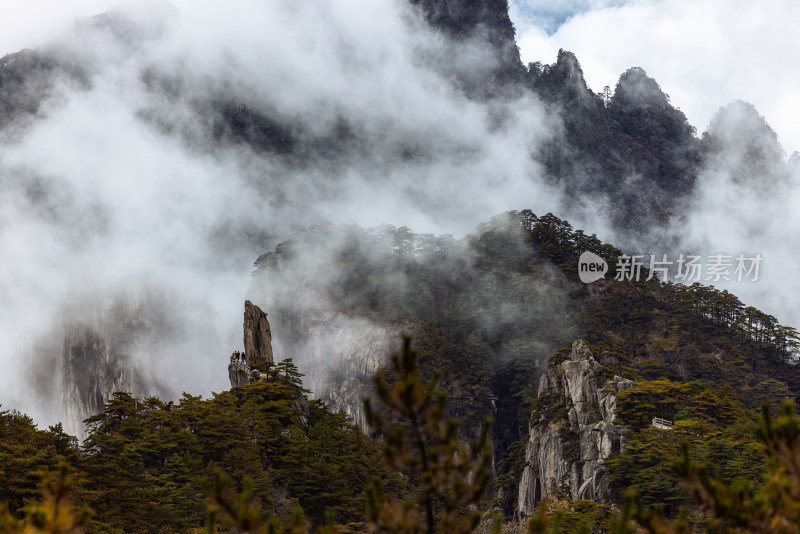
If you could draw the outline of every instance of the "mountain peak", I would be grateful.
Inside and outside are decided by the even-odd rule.
[[[622,107],[655,107],[663,109],[671,107],[669,100],[669,96],[664,93],[656,80],[648,76],[645,70],[639,67],[634,67],[629,69],[624,73],[620,77],[616,87],[613,99],[616,104]]]
[[[498,64],[494,74],[495,82],[498,87],[503,84],[520,82],[525,73],[516,42],[515,29],[509,15],[508,0],[410,0],[411,4],[417,7],[421,10],[429,24],[456,39],[466,39],[476,37],[483,39],[490,45]]]
[[[748,183],[768,191],[785,171],[783,164],[785,154],[775,132],[752,104],[737,100],[721,108],[711,120],[708,130],[703,136],[703,144],[715,168],[723,168],[728,170],[736,183]]]
[[[536,92],[549,101],[578,102],[589,104],[594,101],[594,96],[588,88],[579,62],[575,54],[560,48],[555,65],[543,65],[538,62],[529,65],[529,83]]]

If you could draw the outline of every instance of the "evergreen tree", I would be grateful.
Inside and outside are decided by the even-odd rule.
[[[432,534],[436,532],[465,533],[473,531],[478,525],[481,514],[478,510],[490,481],[491,450],[488,444],[489,421],[485,422],[479,438],[468,446],[458,443],[458,421],[446,417],[446,394],[436,389],[437,377],[427,382],[422,379],[416,353],[411,347],[411,338],[405,337],[402,351],[392,357],[393,384],[390,388],[380,375],[375,376],[376,392],[380,400],[398,421],[391,423],[385,414],[374,409],[370,400],[364,399],[367,417],[375,434],[382,437],[387,465],[409,476],[418,486],[414,496],[407,499],[400,499],[385,493],[380,483],[374,484],[369,492],[367,513],[371,530],[383,532],[424,532]]]

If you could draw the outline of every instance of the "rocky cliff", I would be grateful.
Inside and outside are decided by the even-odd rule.
[[[259,362],[257,357],[264,356],[270,363],[274,362],[273,356],[271,328],[265,312],[248,300],[245,304],[243,331],[246,359],[241,361],[232,357],[228,370],[231,387],[244,386],[257,381],[269,379],[269,373],[258,367]],[[308,424],[308,403],[302,389],[298,386],[296,390],[296,398],[290,406],[297,411],[303,424]]]
[[[457,72],[456,77],[468,94],[484,97],[507,93],[525,78],[526,71],[521,60],[516,41],[514,26],[509,16],[508,0],[410,0],[411,5],[420,9],[431,26],[444,32],[456,43],[462,44],[471,38],[485,54],[482,62],[491,64],[489,70],[477,67],[481,61],[472,66],[479,72]],[[472,47],[472,53],[478,51]]]
[[[239,387],[249,384],[255,380],[260,379],[260,373],[251,369],[250,365],[245,362],[235,361],[231,361],[228,367],[229,377],[231,387]],[[254,373],[258,373],[255,377]]]
[[[243,342],[245,349],[245,361],[241,361],[232,357],[228,369],[231,388],[249,384],[262,378],[262,373],[254,367],[258,362],[259,358],[263,357],[270,363],[274,362],[272,343],[272,337],[270,325],[265,312],[251,302],[247,300],[244,307]]]
[[[368,427],[363,410],[362,396],[369,394],[370,379],[391,353],[391,341],[399,336],[398,332],[394,338],[386,330],[376,326],[367,321],[348,318],[341,314],[321,312],[313,308],[305,309],[304,317],[297,322],[278,319],[276,332],[285,332],[276,339],[276,349],[282,357],[291,356],[304,376],[304,387],[310,389],[314,397],[324,400],[333,409],[343,411],[351,416],[363,429]],[[246,385],[262,378],[261,372],[251,367],[251,349],[247,349],[247,362],[231,362],[228,368],[231,387]],[[264,347],[269,347],[270,361],[273,353],[270,327],[265,314],[263,319],[267,328],[254,328],[255,314],[245,313],[245,332],[251,331]],[[302,336],[295,340],[289,331],[302,332]],[[259,312],[264,313],[256,306],[252,306]]]
[[[624,428],[614,423],[617,393],[634,386],[634,382],[614,374],[620,363],[614,355],[608,352],[594,354],[584,341],[578,340],[567,354],[558,353],[550,359],[546,373],[540,379],[537,404],[531,420],[529,441],[526,452],[526,462],[519,488],[518,511],[522,517],[531,516],[538,502],[553,496],[556,491],[562,491],[572,499],[585,499],[608,503],[605,461],[610,455],[623,451],[626,445]]]
[[[252,365],[256,363],[258,357],[262,357],[270,362],[274,362],[272,346],[272,336],[267,314],[247,299],[245,303],[243,330],[243,341],[247,364]]]
[[[288,242],[258,258],[248,294],[249,298],[270,310],[270,321],[276,332],[272,344],[280,358],[291,357],[304,376],[304,387],[310,389],[314,397],[324,400],[334,410],[340,410],[351,415],[362,428],[367,428],[361,398],[369,394],[373,374],[387,362],[399,339],[405,325],[387,326],[377,324],[368,317],[349,315],[341,311],[341,300],[332,299],[332,284],[339,275],[336,257],[342,237],[336,233],[322,228],[317,232],[309,232],[296,235]]]
[[[49,326],[32,345],[28,365],[28,382],[36,393],[43,410],[57,415],[66,431],[82,439],[85,434],[83,420],[100,412],[105,402],[117,391],[127,391],[138,397],[152,396],[169,397],[175,393],[165,382],[164,378],[176,374],[188,356],[197,352],[199,347],[216,350],[216,338],[210,326],[197,315],[189,315],[184,311],[191,306],[174,298],[159,288],[139,285],[128,290],[106,295],[77,298],[60,311],[61,320]]]

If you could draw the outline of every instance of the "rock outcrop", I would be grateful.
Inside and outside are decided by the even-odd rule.
[[[451,37],[460,38],[476,34],[481,35],[496,54],[499,65],[506,69],[512,69],[518,73],[525,72],[516,42],[515,29],[509,15],[509,8],[507,0],[486,0],[482,2],[476,2],[472,0],[410,0],[411,5],[420,7],[430,25],[448,33]]]
[[[260,374],[257,370],[253,370],[246,362],[233,361],[228,365],[229,378],[231,387],[237,387],[246,385],[261,378]],[[253,373],[259,373],[255,375],[255,377]]]
[[[343,236],[336,227],[323,227],[317,231],[295,235],[290,242],[258,258],[247,297],[271,310],[282,310],[269,316],[271,325],[279,333],[273,340],[274,353],[290,356],[304,376],[304,387],[311,390],[311,396],[325,401],[331,409],[349,414],[365,431],[368,427],[363,410],[362,397],[370,394],[373,374],[386,364],[407,325],[383,326],[366,317],[353,316],[343,313],[331,299],[331,256],[325,243],[339,243]]]
[[[251,366],[257,362],[258,357],[266,358],[267,361],[274,362],[272,346],[272,336],[267,314],[247,299],[245,303],[243,330],[243,341],[247,364]]]
[[[265,312],[248,300],[246,300],[244,308],[243,339],[245,350],[245,361],[241,361],[232,357],[228,369],[231,387],[237,387],[246,385],[263,378],[262,372],[256,368],[261,356],[270,363],[274,363],[271,328]]]
[[[546,374],[541,377],[538,390],[539,406],[533,415],[530,430],[530,438],[526,452],[526,464],[519,487],[518,511],[522,517],[531,516],[538,502],[550,497],[560,489],[571,498],[608,502],[605,462],[610,455],[623,451],[626,445],[624,428],[614,423],[617,393],[636,385],[632,381],[615,375],[609,381],[605,378],[616,370],[619,363],[615,355],[605,352],[595,356],[585,342],[579,340],[574,343],[570,352],[565,359],[557,355],[550,360]]]
[[[273,354],[271,329],[265,312],[248,300],[245,304],[243,333],[246,353],[246,361],[242,361],[232,358],[228,368],[230,384],[232,388],[243,386],[262,380],[272,379],[268,372],[264,372],[256,367],[257,361],[257,356],[264,356],[270,363],[274,362]],[[299,415],[302,424],[308,424],[309,407],[302,387],[294,385],[297,395],[290,405]]]
[[[199,309],[199,304],[182,300],[163,288],[134,282],[129,289],[100,294],[74,295],[64,307],[50,313],[39,336],[32,343],[26,358],[26,385],[35,394],[37,409],[54,417],[53,423],[61,421],[66,432],[82,440],[87,435],[83,420],[102,411],[104,405],[116,391],[126,391],[139,398],[151,396],[171,398],[181,385],[172,378],[185,369],[186,358],[202,349],[214,351],[219,349],[212,325],[200,314],[187,314],[186,309]]]

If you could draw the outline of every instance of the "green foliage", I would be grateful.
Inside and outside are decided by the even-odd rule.
[[[700,284],[646,283],[599,281],[586,295],[580,313],[585,334],[589,341],[620,347],[631,359],[631,369],[644,379],[663,379],[685,382],[701,380],[718,388],[728,385],[735,388],[741,400],[754,409],[766,400],[777,407],[785,398],[800,395],[800,384],[797,380],[798,335],[794,329],[779,325],[775,318],[750,307],[745,307],[733,294]]]
[[[633,430],[642,430],[650,427],[652,418],[657,417],[669,420],[673,420],[676,413],[690,401],[694,390],[703,386],[699,384],[690,384],[678,383],[663,379],[659,380],[638,382],[637,387],[618,393],[618,416],[616,421]]]
[[[392,469],[381,467],[380,450],[343,415],[331,413],[322,403],[305,399],[301,374],[291,359],[260,365],[268,379],[204,399],[186,394],[176,403],[115,393],[101,413],[87,420],[89,435],[80,454],[70,447],[70,439],[59,426],[42,432],[23,414],[0,412],[0,497],[19,521],[40,494],[40,473],[53,472],[62,461],[73,467],[75,501],[92,509],[96,517],[87,532],[186,532],[207,525],[206,494],[216,471],[224,472],[231,495],[247,495],[247,505],[258,512],[258,527],[292,525],[292,510],[299,506],[308,525],[325,526],[331,517],[350,526],[363,525],[368,500],[373,527],[428,529],[426,503],[433,502],[434,526],[469,531],[479,509],[468,508],[478,489],[503,490],[495,505],[507,515],[512,515],[530,417],[552,424],[567,422],[567,408],[554,391],[538,396],[539,372],[549,354],[556,369],[569,352],[553,350],[583,336],[600,362],[599,382],[617,375],[638,380],[638,386],[618,395],[617,420],[628,428],[628,449],[607,462],[612,497],[619,503],[629,487],[638,490],[638,511],[653,504],[673,518],[682,505],[696,524],[698,505],[679,484],[670,462],[681,457],[681,441],[691,444],[691,462],[705,462],[723,484],[751,484],[756,492],[765,468],[755,437],[752,407],[767,402],[776,415],[783,399],[800,393],[797,332],[758,310],[744,306],[735,296],[706,286],[605,280],[587,286],[577,281],[576,260],[585,249],[600,255],[613,266],[619,251],[550,214],[540,217],[523,210],[494,218],[465,240],[414,234],[407,228],[354,229],[345,241],[329,291],[340,312],[393,328],[403,325],[415,332],[417,358],[408,346],[377,384],[378,397],[389,400],[386,414],[371,414],[384,432]],[[489,439],[483,420],[492,413],[497,419],[491,437],[497,451],[498,478],[489,485],[484,474],[452,488],[485,457],[478,453]],[[604,510],[565,499],[553,513],[566,531],[580,528],[576,516],[591,516],[593,528],[611,524]],[[676,421],[672,431],[654,430],[649,421],[656,416]],[[576,436],[564,427],[565,455],[576,457]],[[443,470],[425,476],[423,457]],[[281,245],[275,255],[294,253],[295,242]],[[321,228],[304,238],[321,240],[331,228]],[[452,489],[440,495],[432,489],[434,481]],[[375,472],[383,483],[366,491]],[[217,518],[232,518],[231,512],[219,508]],[[277,263],[266,257],[260,268]]]
[[[756,492],[751,485],[740,483],[730,485],[709,475],[709,466],[692,461],[685,445],[677,469],[700,502],[702,508],[709,516],[705,523],[708,532],[797,532],[800,525],[800,418],[795,414],[791,403],[786,403],[782,415],[773,421],[766,405],[763,411],[764,418],[760,431],[760,435],[767,457],[768,474],[760,491]]]
[[[521,439],[512,443],[504,452],[501,460],[497,466],[497,475],[495,481],[498,492],[502,497],[497,504],[505,517],[512,517],[517,505],[517,501],[519,489],[519,483],[526,464],[525,457],[529,436],[527,435]]]
[[[756,437],[756,424],[754,414],[739,402],[731,388],[717,393],[701,382],[683,384],[662,380],[639,382],[635,388],[623,391],[618,396],[618,421],[630,430],[627,435],[628,445],[623,453],[608,460],[610,488],[619,503],[625,491],[636,488],[641,504],[649,506],[658,506],[665,514],[675,516],[680,508],[695,506],[687,491],[680,487],[672,464],[681,457],[683,444],[689,444],[693,460],[704,462],[717,472],[720,479],[730,484],[735,481],[757,483],[766,470]],[[664,430],[651,426],[653,416],[673,420],[673,430]]]
[[[555,497],[538,507],[537,514],[528,522],[528,533],[546,533],[550,534],[571,533],[610,532],[612,522],[616,515],[613,507],[592,501],[583,500],[573,501],[563,497]]]
[[[367,513],[371,530],[383,532],[433,532],[466,533],[473,531],[478,525],[482,514],[478,510],[491,479],[490,467],[492,454],[488,443],[489,423],[485,422],[480,436],[468,446],[458,443],[458,421],[446,416],[446,395],[436,389],[437,379],[425,381],[421,375],[416,352],[411,349],[411,339],[406,336],[402,352],[392,356],[393,384],[390,388],[379,374],[375,378],[376,392],[380,400],[400,422],[392,424],[383,413],[375,411],[370,400],[365,398],[365,410],[373,432],[383,438],[385,460],[388,466],[406,475],[419,486],[411,498],[402,499],[386,494],[379,482],[370,488]]]
[[[491,476],[488,425],[468,447],[458,441],[458,421],[447,416],[446,395],[438,386],[437,377],[427,381],[408,337],[401,352],[392,358],[391,381],[376,375],[376,392],[387,411],[377,413],[367,399],[364,405],[374,432],[382,437],[384,463],[381,467],[379,447],[353,426],[345,415],[332,413],[319,400],[298,411],[299,385],[284,374],[205,399],[185,394],[178,405],[151,398],[140,400],[118,392],[99,415],[92,417],[83,458],[69,447],[70,440],[58,426],[42,433],[22,414],[2,412],[4,425],[21,431],[25,439],[36,439],[76,465],[72,483],[63,464],[45,485],[45,501],[0,515],[0,532],[5,534],[107,532],[219,532],[232,528],[241,533],[300,534],[315,525],[320,534],[355,532],[473,532],[480,521]],[[541,504],[529,525],[529,532],[688,533],[702,523],[709,532],[795,532],[800,516],[800,420],[789,403],[774,421],[766,404],[760,436],[767,454],[766,464],[756,439],[756,424],[730,387],[717,392],[700,382],[682,384],[655,379],[619,393],[618,408],[629,428],[627,449],[607,462],[612,486],[627,490],[621,513],[592,501],[572,501],[560,494]],[[512,445],[499,468],[498,486],[510,488],[524,465],[524,440]],[[676,417],[672,430],[659,430],[643,423],[653,414]],[[70,490],[83,509],[76,511],[69,496]],[[492,529],[496,534],[502,525],[495,519]],[[93,508],[94,518],[90,523],[87,505]],[[15,441],[9,434],[2,443]]]
[[[293,509],[290,522],[285,520],[280,522],[273,516],[266,519],[269,515],[259,504],[254,495],[254,488],[250,480],[246,479],[241,492],[232,491],[229,485],[229,481],[221,471],[215,471],[213,478],[213,482],[205,530],[205,534],[218,534],[217,526],[220,522],[225,525],[234,527],[235,531],[240,533],[291,534],[306,534],[308,530],[308,524],[300,507]]]
[[[462,240],[412,232],[407,228],[386,226],[374,229],[323,226],[307,229],[259,259],[256,277],[267,281],[281,269],[292,269],[294,259],[315,252],[322,243],[342,243],[336,250],[334,273],[338,273],[324,289],[338,310],[350,317],[362,317],[393,330],[400,325],[414,333],[421,371],[427,379],[440,371],[440,387],[449,394],[448,413],[462,420],[459,430],[461,440],[476,439],[485,416],[496,415],[492,438],[500,451],[526,434],[531,409],[537,395],[538,368],[552,351],[571,342],[579,334],[578,315],[571,298],[578,290],[576,267],[579,254],[587,249],[605,257],[613,267],[619,251],[549,213],[540,217],[527,210],[503,214],[478,227],[475,233]],[[304,312],[286,301],[272,313],[273,326],[301,345],[306,333],[296,331]]]
[[[551,214],[538,215],[526,210],[504,213],[481,225],[466,239],[412,233],[408,227],[367,229],[326,226],[309,229],[260,259],[257,275],[270,278],[282,269],[290,269],[292,258],[314,253],[322,242],[343,242],[335,255],[335,278],[324,288],[339,311],[350,317],[363,318],[391,330],[401,326],[414,333],[421,371],[427,379],[440,372],[439,386],[449,394],[448,415],[460,418],[459,438],[465,442],[477,438],[484,416],[495,416],[492,438],[499,463],[509,446],[527,434],[531,414],[556,422],[566,418],[565,407],[537,394],[540,370],[549,354],[581,337],[599,354],[607,354],[598,380],[619,376],[639,380],[686,384],[699,380],[719,391],[730,383],[738,400],[753,408],[768,400],[776,410],[784,398],[800,395],[800,375],[794,363],[797,335],[760,311],[747,308],[730,293],[699,285],[685,286],[657,281],[619,282],[611,279],[620,251]],[[577,260],[585,250],[602,256],[613,269],[605,279],[588,285],[578,281]],[[274,328],[291,332],[301,347],[304,333],[291,331],[303,322],[302,313],[289,303],[274,314]],[[610,113],[629,121],[626,128],[650,128],[638,123],[640,110],[630,94],[609,105]],[[639,429],[648,426],[651,416],[678,417],[681,407],[673,409],[661,399],[658,414],[640,409]],[[651,98],[663,104],[664,95],[638,72],[630,72],[623,86],[638,77],[651,89]],[[663,113],[674,118],[676,140],[685,133],[677,114],[665,106]]]
[[[460,418],[459,439],[464,442],[478,438],[482,419],[491,413],[497,417],[492,437],[497,450],[510,452],[494,488],[503,488],[503,510],[509,515],[520,470],[516,467],[520,447],[510,447],[526,435],[530,418],[555,424],[567,421],[567,407],[551,394],[537,395],[539,372],[549,354],[579,337],[585,339],[601,358],[600,382],[616,375],[641,381],[645,386],[631,393],[619,409],[619,420],[630,426],[632,447],[615,484],[614,494],[619,500],[626,485],[641,487],[643,502],[662,503],[672,511],[689,502],[688,494],[678,489],[667,458],[677,458],[680,450],[675,435],[648,435],[653,415],[678,421],[682,432],[709,432],[698,458],[733,457],[713,463],[727,477],[757,480],[764,465],[753,457],[752,416],[746,409],[768,400],[775,410],[784,397],[800,394],[800,376],[793,361],[797,351],[797,334],[763,312],[746,307],[731,294],[701,285],[685,286],[652,280],[645,282],[617,282],[611,278],[620,251],[549,213],[540,217],[527,210],[498,215],[460,242],[449,236],[414,235],[406,226],[372,229],[317,227],[301,234],[260,259],[258,276],[273,276],[271,271],[325,242],[345,241],[336,256],[336,276],[327,288],[331,301],[348,317],[364,317],[390,329],[402,325],[414,332],[420,372],[427,380],[439,373],[439,388],[449,395],[448,415]],[[631,71],[621,82],[617,102],[609,102],[608,111],[623,129],[656,138],[666,135],[679,144],[687,132],[684,118],[668,105],[668,100],[643,72]],[[586,250],[602,256],[613,269],[606,279],[589,285],[578,282],[577,259]],[[662,106],[659,112],[673,122],[661,132],[642,122],[642,106],[652,101]],[[275,315],[282,331],[302,323],[288,306]],[[575,436],[564,430],[567,455],[576,456]],[[628,90],[638,78],[648,89],[648,95],[635,95]],[[671,159],[648,144],[641,147],[662,162]],[[496,454],[495,462],[503,463],[505,454]],[[556,352],[555,361],[567,355]],[[383,377],[392,386],[393,376]]]
[[[46,475],[41,502],[32,503],[26,508],[24,518],[20,519],[6,510],[0,513],[0,534],[82,534],[91,516],[86,509],[75,509],[70,498],[72,483],[68,475],[68,467],[62,464],[57,474]]]
[[[387,493],[383,479],[376,478],[368,492],[367,523],[352,522],[336,525],[330,513],[316,530],[322,534],[360,531],[381,532],[471,532],[477,527],[481,514],[477,511],[490,480],[491,449],[488,445],[488,425],[479,439],[467,447],[457,442],[457,421],[446,418],[445,395],[436,389],[436,380],[424,381],[410,339],[406,337],[402,352],[393,357],[393,384],[390,388],[378,374],[375,378],[379,398],[401,423],[390,422],[384,414],[374,411],[371,401],[364,399],[366,413],[374,432],[383,438],[384,465],[412,481],[414,486],[404,499]],[[296,508],[285,518],[268,517],[254,495],[253,485],[247,480],[241,491],[231,490],[230,483],[221,472],[215,472],[206,533],[215,534],[218,519],[242,533],[299,533],[308,531],[308,523],[302,509]],[[329,486],[327,481],[310,481],[309,485],[324,493]],[[498,534],[501,525],[496,519],[492,532]]]
[[[364,502],[364,489],[380,471],[380,456],[376,446],[356,427],[352,425],[345,414],[329,412],[321,401],[311,401],[309,405],[309,429],[306,433],[295,429],[289,432],[287,446],[282,455],[280,482],[284,480],[291,495],[297,498],[309,520],[318,525],[324,523],[326,515],[330,515],[340,522],[347,523],[363,521]]]
[[[88,435],[80,455],[69,446],[70,440],[59,427],[39,432],[25,415],[0,412],[0,467],[5,478],[0,491],[17,519],[25,515],[25,507],[39,496],[41,475],[58,467],[59,462],[69,463],[75,471],[73,496],[78,503],[93,510],[94,520],[85,527],[87,533],[181,533],[203,527],[207,519],[207,489],[216,471],[223,471],[233,490],[241,493],[247,486],[251,500],[265,515],[258,520],[287,517],[295,506],[302,507],[309,523],[321,526],[329,515],[346,522],[363,521],[366,498],[364,490],[374,475],[381,473],[379,448],[344,414],[333,413],[320,401],[305,402],[302,393],[301,375],[290,360],[285,360],[272,371],[270,380],[260,381],[204,399],[185,393],[178,404],[153,398],[139,399],[121,391],[113,395],[100,414],[87,419]]]
[[[293,358],[285,358],[275,366],[278,376],[290,384],[298,388],[302,388],[302,377],[304,376],[293,362]],[[303,390],[305,392],[309,394],[310,390]]]
[[[638,488],[632,488],[626,495],[621,512],[607,523],[612,534],[688,534],[702,527],[706,532],[720,534],[797,533],[800,525],[800,419],[791,403],[786,403],[780,416],[775,419],[771,417],[769,407],[765,405],[759,435],[766,458],[767,471],[760,489],[741,479],[732,482],[711,475],[712,469],[709,463],[697,459],[696,443],[683,443],[680,447],[680,454],[674,465],[683,487],[692,494],[698,503],[697,513],[688,516],[682,512],[674,519],[665,519],[662,506],[648,506]],[[545,506],[540,506],[537,514],[529,523],[529,533],[553,534],[575,531],[571,528],[564,528],[565,515],[562,509],[554,513]]]
[[[21,517],[24,513],[24,506],[39,498],[41,491],[39,485],[42,477],[58,472],[59,465],[75,463],[78,455],[70,446],[70,439],[64,432],[60,424],[45,431],[38,430],[30,417],[15,411],[0,411],[0,489],[0,503],[5,503],[16,517]]]

